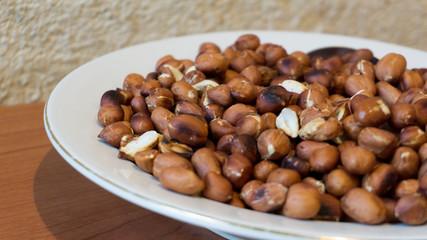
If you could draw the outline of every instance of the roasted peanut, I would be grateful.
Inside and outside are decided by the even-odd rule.
[[[337,165],[339,160],[339,155],[337,147],[336,147],[332,145],[328,145],[320,148],[315,149],[312,153],[309,159],[310,166],[312,171],[317,172],[323,173],[328,172],[335,168],[336,168]]]
[[[359,75],[364,75],[368,77],[372,80],[375,80],[374,65],[369,61],[362,59],[355,64],[352,69],[352,74]]]
[[[374,80],[370,79],[368,76],[364,75],[350,75],[347,79],[344,86],[346,94],[351,97],[361,90],[365,90],[369,92],[370,94],[375,95],[377,91],[376,86]]]
[[[115,122],[108,125],[99,133],[98,138],[100,138],[104,140],[109,144],[115,147],[120,147],[120,143],[123,136],[127,134],[133,134],[134,132],[129,123],[130,122],[122,121],[117,121],[119,122]]]
[[[424,90],[419,88],[411,88],[404,92],[403,92],[397,100],[396,102],[402,102],[406,103],[413,104],[417,101],[423,98],[426,98]]]
[[[415,125],[417,124],[417,120],[415,110],[411,104],[407,103],[396,103],[391,106],[390,111],[390,121],[389,121],[392,127],[399,130],[403,128],[411,125]]]
[[[217,140],[218,139],[227,134],[234,134],[235,132],[235,127],[231,125],[228,121],[227,121],[223,119],[217,118],[210,121],[209,126],[210,133],[212,134],[213,139]]]
[[[198,49],[199,54],[206,53],[221,53],[221,50],[219,46],[214,43],[210,42],[203,42],[199,47],[199,51]]]
[[[152,131],[148,131],[143,134],[140,136],[132,134],[128,134],[124,135],[121,139],[118,157],[134,161],[134,156],[137,152],[156,147],[161,137],[162,136],[155,131],[153,129]]]
[[[355,121],[354,116],[353,114],[345,118],[342,123],[343,127],[343,132],[346,137],[353,140],[357,140],[360,133],[363,129],[363,128],[359,123]]]
[[[131,106],[127,105],[121,105],[122,110],[123,108],[124,115],[123,117],[123,121],[125,121],[129,122],[131,117],[132,117],[133,113]]]
[[[345,170],[341,168],[338,168],[331,171],[331,172],[326,175],[325,184],[326,192],[336,197],[340,197],[342,196],[352,189],[359,186],[359,184],[357,178]]]
[[[254,65],[251,65],[242,70],[240,74],[246,78],[247,80],[248,81],[254,85],[260,85],[261,83],[261,79],[262,77],[258,67]]]
[[[203,111],[199,105],[193,102],[186,100],[180,100],[182,101],[178,101],[175,106],[175,112],[174,110],[175,115],[187,114],[190,115],[196,116],[200,118],[203,116]]]
[[[120,104],[116,104],[110,103],[111,104],[106,104],[101,107],[98,112],[97,119],[98,117],[98,122],[104,127],[110,124],[115,122],[122,121],[124,118],[124,113],[123,109]]]
[[[427,98],[423,97],[415,102],[413,106],[414,106],[415,111],[417,118],[418,123],[423,129],[427,124]]]
[[[253,173],[253,175],[255,179],[265,182],[267,178],[271,172],[280,167],[275,163],[274,162],[267,160],[266,160],[258,162],[255,166],[254,164]]]
[[[198,83],[206,79],[206,78],[205,74],[201,71],[197,70],[193,70],[186,73],[183,78],[182,81],[187,83],[191,85],[197,84]]]
[[[123,104],[125,103],[121,103],[120,98],[120,94],[118,90],[109,90],[105,92],[104,92],[102,96],[101,95],[100,105],[101,107],[108,104],[114,104],[118,105]]]
[[[317,105],[317,104],[326,103],[327,96],[323,95],[319,90],[315,89],[306,89],[308,90],[304,90],[299,96],[297,101],[297,105],[303,109],[304,109]]]
[[[168,152],[170,153],[158,153],[155,157],[153,161],[153,168],[152,170],[155,177],[159,178],[162,171],[167,168],[170,167],[177,167],[187,169],[193,171],[193,167],[190,161],[189,160],[174,153]]]
[[[290,55],[279,59],[276,64],[276,68],[278,69],[280,75],[283,75],[288,77],[291,79],[297,79],[301,76],[303,75],[303,65],[298,59]]]
[[[398,221],[396,217],[395,216],[395,210],[396,200],[389,198],[384,198],[384,197],[380,199],[382,199],[386,208],[387,213],[386,214],[386,218],[384,222],[385,223],[394,223]]]
[[[126,90],[132,90],[133,87],[139,84],[142,84],[145,80],[143,76],[139,74],[135,73],[129,73],[125,78],[123,82],[123,89]]]
[[[313,177],[312,177],[309,176],[302,179],[302,182],[307,183],[311,185],[316,188],[319,192],[320,194],[324,194],[326,188],[324,183],[323,180],[319,180]]]
[[[203,195],[208,198],[216,201],[223,202],[227,202],[231,200],[232,198],[233,192],[233,188],[230,182],[225,178],[219,174],[216,173],[211,171],[211,172],[206,173],[205,177],[204,178],[205,187],[203,191]]]
[[[372,152],[367,149],[357,146],[352,147],[348,147],[343,149],[340,153],[340,158],[344,168],[349,172],[353,174],[363,175],[369,173],[373,168],[376,163],[376,157]]]
[[[396,103],[400,96],[401,96],[402,92],[389,83],[384,81],[380,81],[376,83],[376,86],[379,97],[381,97],[384,101],[386,103],[390,106],[391,106]]]
[[[396,170],[399,177],[399,179],[405,179],[412,178],[416,177],[419,167],[419,158],[417,152],[411,148],[403,146],[397,148],[390,163]]]
[[[148,131],[154,130],[155,129],[153,123],[148,114],[141,112],[136,112],[130,119],[130,125],[136,134],[142,134]]]
[[[310,57],[305,53],[301,51],[294,51],[296,52],[292,52],[290,55],[298,59],[304,67],[308,67],[310,64]]]
[[[264,128],[265,130],[270,129],[276,128],[276,122],[277,116],[275,114],[268,112],[260,116],[264,119],[264,124],[265,124]]]
[[[357,62],[363,59],[364,60],[370,60],[373,58],[373,54],[371,50],[367,49],[358,49],[354,51],[346,54],[345,54],[342,56],[343,62]]]
[[[296,155],[302,159],[308,161],[312,153],[315,149],[325,147],[323,146],[328,146],[329,144],[325,142],[321,142],[313,141],[305,140],[307,141],[302,141],[299,143],[297,145],[295,149],[296,151]]]
[[[257,147],[261,157],[261,159],[266,160],[276,160],[284,157],[290,150],[290,142],[287,136],[281,131],[277,129],[270,129],[261,133],[258,139],[257,143]]]
[[[248,49],[255,50],[259,47],[260,43],[260,40],[257,35],[251,34],[246,34],[239,36],[237,40],[235,41],[234,46],[237,50],[243,50]]]
[[[287,195],[286,201],[282,210],[282,213],[286,216],[293,218],[300,219],[309,219],[317,215],[319,211],[321,206],[320,199],[320,194],[316,188],[307,183],[301,182],[293,185],[289,188]]]
[[[132,89],[134,97],[135,96],[137,96],[141,95],[145,97],[149,96],[150,93],[156,89],[162,87],[159,81],[157,80],[152,80],[148,81],[148,80],[143,83],[143,84],[134,86],[136,87]]]
[[[157,89],[153,89],[145,99],[147,106],[148,109],[151,113],[155,108],[159,107],[163,107],[169,110],[171,110],[175,102],[173,93],[168,89],[166,88],[155,88]]]
[[[145,100],[146,99],[142,96],[137,96],[133,97],[130,103],[130,104],[132,108],[133,112],[138,113],[136,112],[141,112],[147,114],[149,114]]]
[[[252,106],[243,104],[242,103],[238,103],[231,106],[225,110],[223,115],[223,119],[227,120],[231,125],[235,126],[240,119],[246,115],[250,113],[257,113],[256,109]]]
[[[304,73],[304,79],[308,84],[312,84],[316,83],[320,84],[324,86],[328,89],[331,89],[334,79],[333,75],[329,70],[325,69],[317,69]]]
[[[269,182],[275,182],[280,184],[287,188],[294,184],[299,182],[301,181],[301,177],[299,173],[295,170],[283,168],[277,168],[273,170],[272,170],[268,176],[266,180],[267,184]]]
[[[353,115],[356,122],[357,122],[363,127],[377,127],[386,122],[390,117],[390,109],[381,98],[377,97],[373,97],[365,100],[359,104],[356,110]]]
[[[414,194],[408,195],[403,196],[397,201],[395,209],[395,216],[402,222],[411,225],[420,225],[424,224],[427,220],[427,198],[424,197],[418,194]]]
[[[257,162],[259,157],[258,154],[257,146],[257,142],[252,136],[244,134],[240,135],[235,135],[233,136],[231,144],[230,152],[233,154],[233,153],[242,154],[244,155],[253,163]]]
[[[412,194],[416,194],[419,189],[419,183],[417,179],[406,179],[397,183],[395,187],[394,187],[392,191],[392,195],[395,199],[399,199],[401,197],[405,195]]]
[[[299,124],[298,113],[294,110],[291,108],[283,108],[279,115],[276,117],[275,124],[276,127],[281,130],[288,136],[292,138],[294,138],[298,137],[299,130],[300,128]]]
[[[354,188],[345,194],[341,199],[341,207],[345,214],[346,214],[358,222],[368,224],[379,224],[383,222],[386,218],[386,208],[383,202],[379,197],[363,188]]]
[[[418,154],[420,159],[420,162],[423,163],[427,161],[427,143],[423,143],[425,144],[422,144],[418,150]]]
[[[175,139],[185,144],[192,146],[201,146],[205,144],[207,140],[208,134],[208,127],[206,123],[199,119],[195,117],[190,115],[183,114],[174,117],[170,121],[168,125],[168,130],[170,135],[172,139]]]
[[[240,51],[236,57],[234,59],[230,60],[230,65],[231,69],[239,73],[244,69],[249,66],[252,65],[257,65],[257,62],[255,58],[254,57],[255,52],[251,50],[242,50],[244,51]]]
[[[225,84],[220,85],[212,88],[207,91],[207,96],[211,102],[220,105],[224,107],[228,107],[233,103],[233,99],[231,94],[231,90],[229,86]]]
[[[320,117],[313,120],[302,126],[299,132],[299,137],[304,140],[325,141],[330,140],[338,136],[342,133],[342,124],[334,117]]]
[[[199,70],[205,74],[215,76],[219,76],[223,75],[226,71],[228,67],[229,62],[228,61],[221,53],[204,53],[199,55],[198,55],[195,61],[196,66],[197,70]]]
[[[227,84],[230,88],[230,94],[235,101],[240,103],[249,104],[253,103],[255,100],[257,96],[257,91],[254,84],[253,84],[243,77],[236,77],[229,81]]]
[[[264,212],[273,212],[281,208],[285,202],[288,190],[287,188],[282,185],[278,183],[272,182],[268,182],[270,183],[265,183],[259,186],[253,190],[247,198],[251,200],[246,202],[251,208],[257,211]]]
[[[363,147],[373,152],[378,158],[382,159],[386,159],[391,156],[399,144],[397,137],[392,133],[378,128],[370,127],[365,127],[360,133],[357,140],[359,146]]]
[[[264,182],[259,180],[254,179],[245,183],[242,187],[240,193],[240,198],[249,206],[256,196],[256,195],[253,194],[255,190],[256,189],[262,185],[264,184]]]
[[[400,80],[400,89],[402,89],[402,91],[405,91],[411,88],[423,88],[424,84],[424,82],[421,75],[418,72],[406,69],[403,74],[401,79]]]
[[[153,122],[155,128],[158,132],[163,133],[167,128],[170,121],[175,115],[172,112],[165,108],[161,107],[156,107],[151,113],[150,119],[152,120],[152,124]]]
[[[243,201],[241,200],[240,195],[238,192],[233,191],[232,198],[228,203],[229,205],[240,208],[245,208],[245,205]]]
[[[401,145],[409,147],[415,150],[418,150],[421,145],[427,142],[427,136],[424,131],[417,126],[408,126],[401,129],[399,141]]]
[[[275,66],[278,60],[288,55],[286,51],[282,46],[274,44],[268,43],[263,43],[254,51],[258,54],[264,57],[265,61],[265,65],[271,67]],[[298,59],[300,59],[296,56],[293,56]]]
[[[295,170],[299,173],[301,177],[305,177],[309,174],[310,170],[310,165],[308,161],[309,160],[304,160],[297,156],[286,156],[286,157],[282,159],[282,162],[281,167],[289,169]]]
[[[196,174],[191,170],[185,168],[177,167],[168,167],[163,169],[159,177],[159,180],[163,187],[174,191],[180,193],[188,195],[194,195],[198,194],[204,190],[205,186],[202,180],[200,180]]]
[[[241,154],[232,154],[227,157],[227,159],[223,165],[222,169],[223,173],[224,176],[232,183],[233,187],[238,189],[242,187],[250,178],[252,175],[252,164],[250,160],[248,158]]]
[[[255,138],[256,139],[265,129],[265,125],[264,120],[260,115],[256,114],[247,114],[247,115],[240,119],[236,124],[235,133],[239,135],[243,135],[244,134],[249,135]]]
[[[209,122],[215,119],[222,118],[224,113],[224,109],[222,106],[215,104],[207,104],[203,110],[203,116],[207,122]]]
[[[234,135],[235,134],[225,134],[227,135],[223,135],[217,142],[217,150],[229,154],[231,153],[231,149],[233,141]]]
[[[257,96],[256,101],[256,108],[257,108],[259,112],[263,113],[270,112],[274,113],[278,112],[283,108],[290,104],[293,100],[293,94],[281,86],[271,86],[261,91],[261,93]]]
[[[337,222],[341,220],[342,214],[341,205],[340,200],[333,196],[329,194],[321,194],[320,197],[321,206],[319,211],[315,217],[313,218],[316,220],[333,221]]]
[[[375,74],[377,78],[381,81],[385,81],[387,82],[394,83],[398,81],[400,79],[404,72],[406,68],[406,60],[402,55],[395,53],[389,53],[381,58],[377,63],[375,66]]]
[[[301,111],[299,115],[298,115],[300,119],[299,120],[301,126],[305,125],[309,122],[317,118],[327,118],[332,116],[333,114],[332,106],[325,103],[321,103],[323,104],[317,104],[314,106],[308,107]]]
[[[134,157],[135,158],[135,162],[137,166],[146,172],[151,173],[153,173],[153,170],[154,160],[159,152],[158,150],[154,149],[148,149],[136,153]]]
[[[183,75],[179,68],[173,66],[168,63],[166,63],[159,67],[158,71],[159,75],[157,76],[157,80],[160,82],[161,86],[165,88],[170,89],[173,84],[177,81],[181,81],[183,77]],[[180,66],[182,66],[182,65],[179,61]]]
[[[325,69],[333,73],[334,73],[340,70],[343,64],[343,63],[340,56],[335,55],[327,58],[320,57],[314,58],[313,64],[312,64],[314,68],[319,69]]]
[[[381,164],[377,164],[371,172],[363,177],[362,182],[362,187],[369,191],[374,193],[379,196],[386,194],[392,187],[398,178],[398,173],[396,169],[392,165],[384,163],[379,163]]]
[[[207,148],[201,148],[194,152],[194,153],[191,158],[191,162],[195,169],[198,175],[203,180],[208,172],[212,172],[216,174],[221,175],[222,171],[221,172],[221,167],[213,151]]]
[[[367,99],[373,96],[368,92],[364,90],[361,90],[351,97],[349,101],[350,101],[350,105],[351,113],[354,113],[357,109],[360,104]]]
[[[198,94],[197,90],[192,87],[189,83],[182,81],[176,81],[171,87],[171,91],[174,95],[176,101],[186,100],[189,101],[193,102],[197,104],[199,100]]]

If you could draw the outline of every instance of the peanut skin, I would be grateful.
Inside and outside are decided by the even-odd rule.
[[[342,210],[349,216],[358,222],[368,224],[380,224],[385,220],[387,211],[385,206],[382,200],[376,195],[362,188],[354,188],[348,192],[341,198],[341,202]]]
[[[286,216],[293,218],[300,219],[309,219],[317,215],[318,211],[319,211],[321,206],[320,199],[320,194],[318,190],[314,187],[307,183],[301,182],[293,185],[289,188],[286,201],[284,206],[281,212]]]
[[[204,182],[196,175],[194,171],[187,169],[179,167],[170,167],[163,169],[159,177],[160,184],[166,188],[174,191],[180,193],[187,195],[195,195],[200,193],[205,187]]]

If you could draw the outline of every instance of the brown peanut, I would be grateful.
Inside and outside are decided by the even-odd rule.
[[[320,201],[320,194],[318,190],[314,187],[307,183],[301,182],[293,185],[289,188],[286,201],[282,210],[282,213],[286,216],[293,218],[300,219],[308,219],[316,216],[319,211],[321,206]]]
[[[396,136],[392,133],[378,128],[370,127],[365,127],[360,133],[358,137],[358,145],[367,149],[373,152],[377,157],[381,159],[385,159],[391,156],[397,147],[399,142]]]
[[[213,151],[207,148],[201,148],[194,152],[194,153],[191,158],[191,162],[198,175],[201,179],[204,179],[207,173],[212,172],[216,174],[221,175],[222,173],[220,164]]]
[[[223,165],[222,170],[224,175],[232,184],[234,188],[241,188],[250,178],[252,174],[252,164],[250,160],[248,158],[241,154],[232,154],[227,157],[227,159]]]
[[[196,174],[191,170],[185,168],[177,167],[168,167],[163,169],[159,177],[160,184],[166,188],[174,191],[180,193],[188,195],[194,195],[198,194],[204,190],[205,186],[202,180],[200,180]]]
[[[394,83],[400,79],[404,72],[406,68],[406,60],[402,55],[394,53],[390,53],[381,58],[375,66],[375,74],[377,78],[381,81],[385,81],[387,82]]]
[[[362,188],[354,188],[348,192],[341,198],[341,202],[342,210],[349,216],[358,222],[368,224],[379,224],[385,221],[386,215],[386,210],[385,206],[383,202],[379,197],[374,194],[369,192]]]
[[[204,179],[205,187],[203,191],[203,195],[208,198],[216,201],[223,202],[227,202],[231,200],[232,199],[233,189],[231,183],[225,178],[219,174],[211,171],[207,173],[206,174],[203,179]]]

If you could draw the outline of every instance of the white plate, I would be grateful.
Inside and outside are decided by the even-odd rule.
[[[105,91],[121,87],[124,77],[130,73],[139,73],[145,75],[154,70],[155,62],[164,55],[171,54],[179,59],[187,58],[194,59],[200,44],[207,41],[214,42],[224,49],[231,44],[242,34],[250,32],[239,31],[195,35],[166,39],[133,46],[103,56],[85,64],[67,75],[56,87],[46,103],[44,114],[45,126],[48,135],[53,145],[63,158],[79,172],[94,182],[112,193],[140,206],[181,221],[229,234],[223,236],[259,239],[334,239],[352,238],[369,239],[427,239],[427,226],[386,225],[374,226],[351,223],[337,223],[318,221],[300,221],[277,215],[257,212],[233,207],[207,199],[181,195],[164,189],[152,176],[138,169],[133,163],[117,158],[118,150],[98,140],[97,136],[102,129],[97,120],[100,98]],[[390,52],[400,53],[406,57],[409,67],[426,67],[427,53],[406,47],[364,39],[333,35],[297,32],[250,31],[259,36],[262,42],[270,42],[282,45],[289,53],[298,50],[306,52],[323,46],[346,46],[356,48],[370,48],[378,58]]]

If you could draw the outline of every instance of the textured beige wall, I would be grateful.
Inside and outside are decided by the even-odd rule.
[[[196,0],[176,1],[168,0],[144,1],[88,0],[48,1],[0,0],[0,105],[10,105],[45,100],[56,84],[69,72],[80,65],[96,57],[123,47],[152,40],[195,33],[243,29],[288,30],[323,32],[370,38],[409,46],[427,51],[427,0],[374,0],[310,0],[268,1],[252,0]]]

